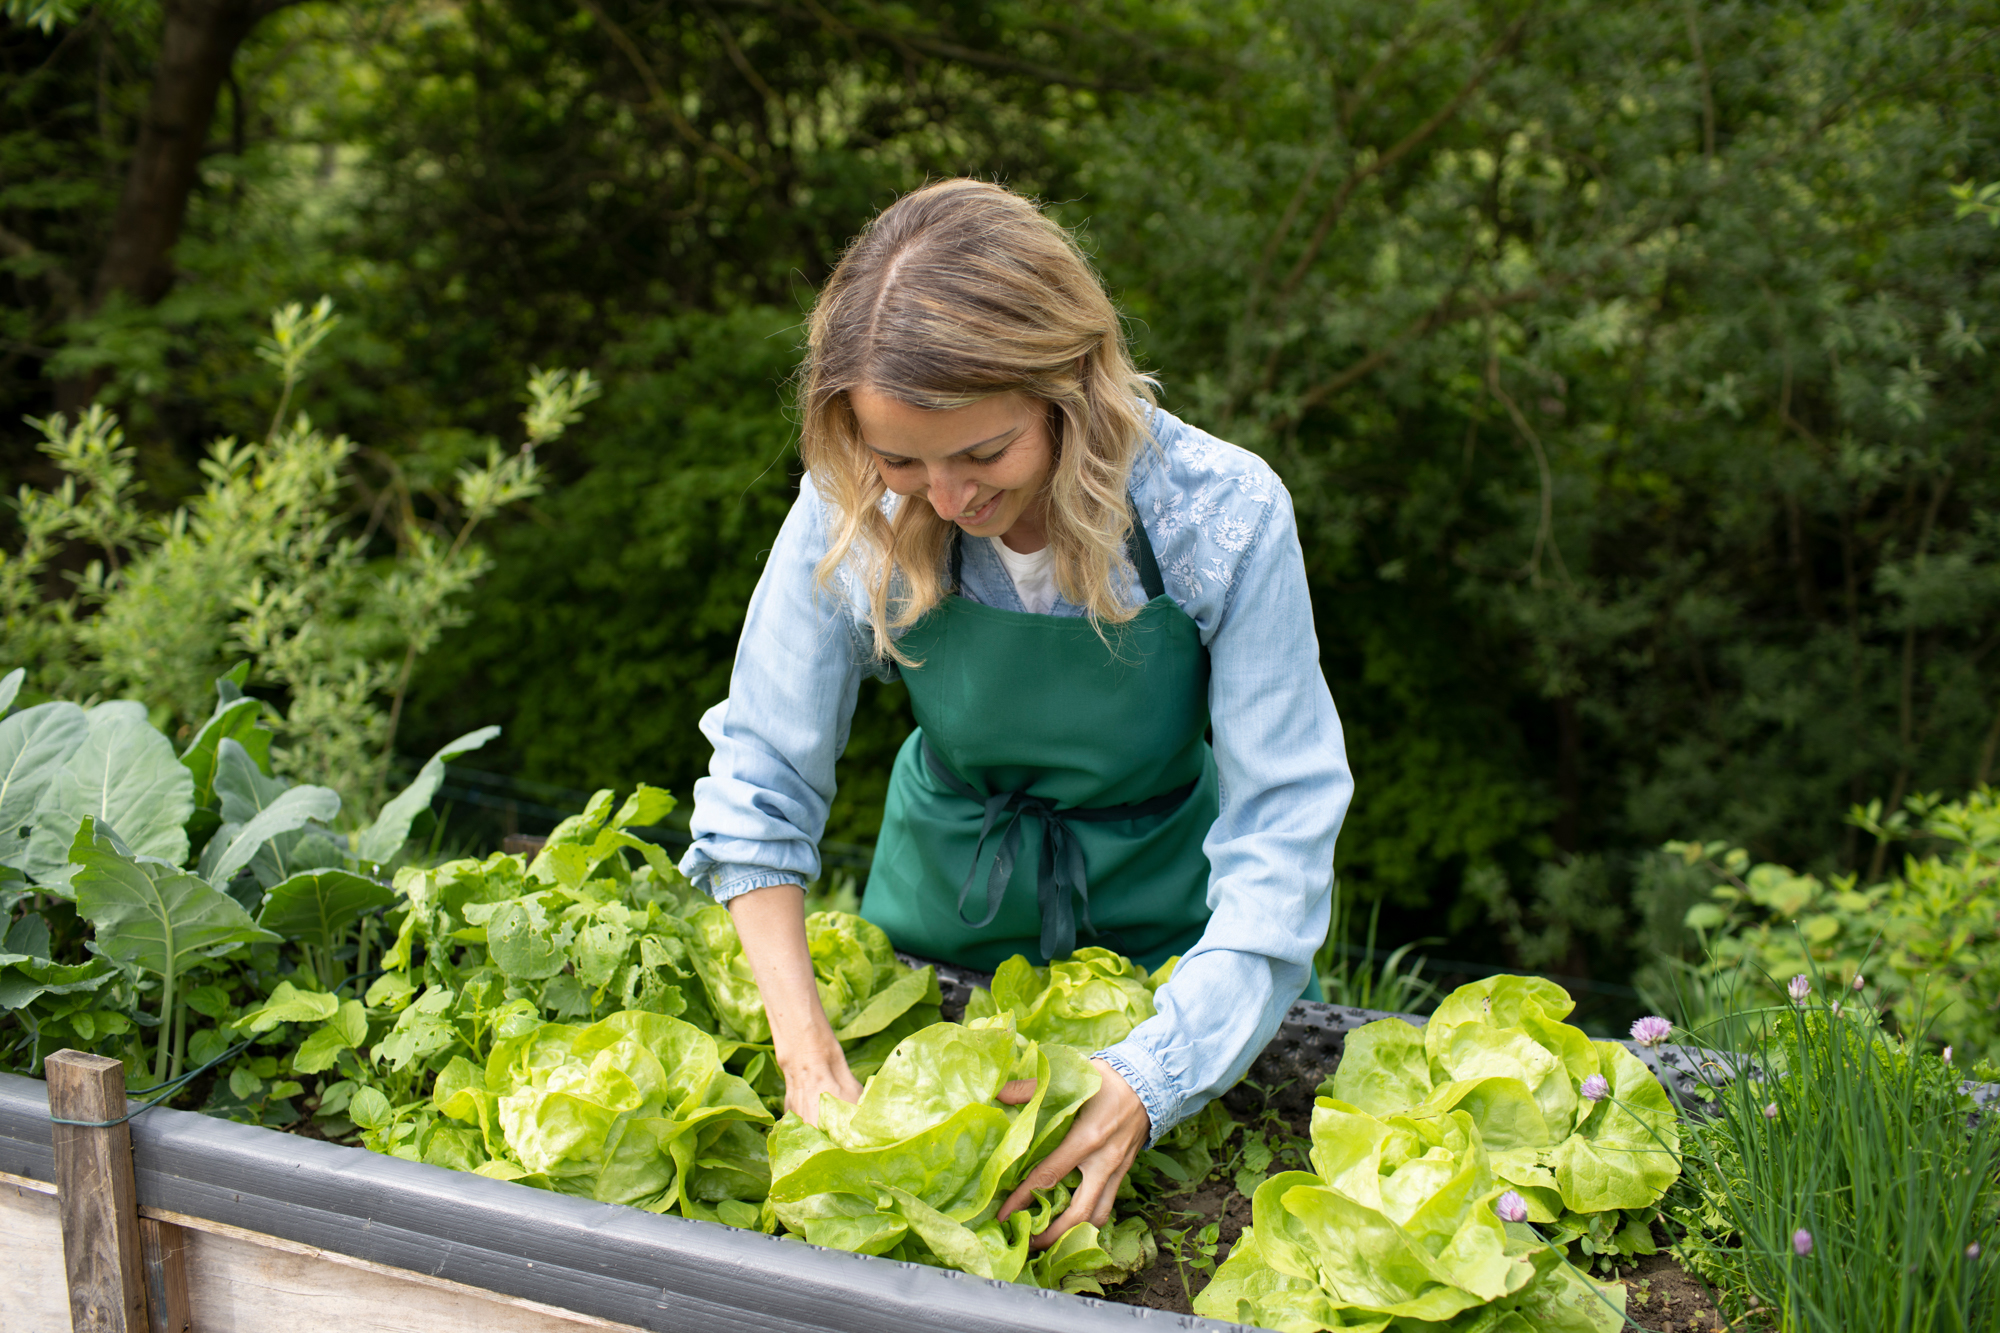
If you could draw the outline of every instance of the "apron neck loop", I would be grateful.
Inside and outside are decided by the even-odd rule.
[[[1128,491],[1127,497],[1130,526],[1126,540],[1127,555],[1138,575],[1142,587],[1149,601],[1164,596],[1163,580],[1154,550],[1141,518],[1136,502]],[[962,589],[963,544],[964,534],[962,529],[954,532],[950,546],[949,582],[948,595],[958,595]]]
[[[1152,544],[1144,526],[1136,503],[1128,491],[1127,496],[1130,518],[1130,528],[1127,538],[1127,551],[1149,601],[1164,596],[1163,581]]]

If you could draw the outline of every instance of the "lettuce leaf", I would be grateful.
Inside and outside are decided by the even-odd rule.
[[[1144,968],[1111,950],[1089,946],[1047,967],[1034,967],[1020,954],[1003,962],[995,973],[992,991],[975,988],[966,1005],[966,1020],[1012,1011],[1018,1031],[1032,1040],[1059,1042],[1090,1052],[1114,1046],[1155,1013],[1154,989]]]

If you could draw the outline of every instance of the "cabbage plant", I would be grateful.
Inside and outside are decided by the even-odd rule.
[[[1253,1197],[1253,1221],[1193,1307],[1198,1314],[1292,1333],[1445,1330],[1485,1333],[1608,1333],[1623,1323],[1624,1289],[1616,1284],[1599,1285],[1569,1266],[1527,1226],[1502,1222],[1493,1203],[1505,1191],[1474,1118],[1467,1110],[1429,1106],[1379,1117],[1344,1102],[1321,1097],[1312,1117],[1312,1172],[1284,1172],[1264,1181]]]

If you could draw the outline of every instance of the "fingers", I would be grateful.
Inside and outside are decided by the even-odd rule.
[[[1066,1231],[1086,1220],[1100,1225],[1108,1221],[1118,1186],[1150,1136],[1150,1121],[1139,1098],[1113,1067],[1101,1060],[1093,1062],[1103,1078],[1098,1092],[1086,1102],[1063,1140],[1050,1155],[1034,1167],[997,1213],[1002,1221],[1029,1203],[1035,1190],[1051,1189],[1074,1170],[1081,1171],[1081,1179],[1067,1209],[1048,1227],[1033,1238],[1034,1248],[1045,1249],[1057,1242]]]
[[[1004,1221],[1014,1212],[1031,1204],[1034,1190],[1051,1190],[1081,1163],[1088,1150],[1085,1146],[1076,1143],[1073,1131],[1050,1155],[1033,1168],[1003,1204],[997,1215],[997,1220]]]
[[[996,1095],[997,1100],[1006,1105],[1023,1105],[1033,1099],[1038,1081],[1032,1078],[1010,1080],[1000,1088]]]

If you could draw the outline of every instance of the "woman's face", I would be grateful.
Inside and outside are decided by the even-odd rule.
[[[1012,536],[1015,549],[1036,550],[1046,543],[1044,517],[1038,501],[1053,464],[1054,452],[1048,426],[1048,407],[1042,401],[1015,391],[996,395],[962,408],[939,410],[917,409],[869,386],[853,389],[848,396],[862,437],[888,489],[901,496],[924,496],[940,516],[973,536]]]

